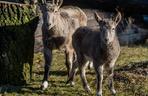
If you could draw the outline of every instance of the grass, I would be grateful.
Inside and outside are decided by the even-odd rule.
[[[24,86],[11,86],[7,85],[0,87],[1,94],[0,96],[94,96],[96,87],[95,86],[95,74],[93,69],[91,70],[87,70],[87,77],[88,81],[93,93],[91,95],[86,93],[83,88],[82,85],[79,74],[76,76],[75,81],[75,86],[73,87],[69,86],[71,85],[66,85],[67,76],[66,69],[64,62],[64,56],[62,52],[56,51],[54,49],[54,56],[50,74],[49,83],[49,87],[44,91],[40,90],[40,86],[43,76],[43,69],[44,65],[43,62],[43,57],[42,53],[36,53],[34,59],[33,76],[32,80],[28,85]],[[126,46],[121,48],[121,54],[116,64],[114,80],[115,82],[115,87],[117,92],[117,96],[148,96],[148,46],[138,46],[126,47]],[[107,84],[107,80],[104,80],[103,85],[103,95],[105,96],[109,96],[111,95],[109,90],[108,89]]]

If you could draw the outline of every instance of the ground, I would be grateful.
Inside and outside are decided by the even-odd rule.
[[[80,78],[79,73],[77,75],[75,79],[75,86],[73,87],[69,86],[71,85],[66,85],[67,76],[65,64],[64,66],[64,57],[63,53],[58,51],[54,50],[54,57],[51,69],[49,81],[49,85],[48,89],[44,91],[40,90],[40,86],[43,76],[43,68],[44,66],[43,61],[43,57],[42,53],[36,53],[34,59],[33,75],[32,80],[28,85],[24,86],[13,86],[5,85],[1,87],[0,88],[0,96],[95,96],[95,88],[96,90],[95,83],[95,74],[93,69],[89,70],[87,68],[87,78],[90,86],[93,92],[91,95],[86,93],[83,88],[82,85]],[[148,96],[148,43],[147,45],[141,46],[134,46],[128,47],[126,46],[121,48],[121,54],[117,61],[115,68],[115,76],[114,74],[115,87],[117,92],[117,96]],[[103,96],[111,96],[111,94],[107,86],[107,80],[104,80],[103,85]]]

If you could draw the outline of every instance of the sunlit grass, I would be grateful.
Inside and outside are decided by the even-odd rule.
[[[94,96],[95,94],[96,87],[95,82],[95,74],[93,69],[91,70],[87,70],[87,77],[88,81],[93,93],[91,95],[86,93],[83,88],[82,85],[79,74],[78,73],[75,79],[75,86],[73,87],[69,86],[71,85],[66,85],[67,75],[66,66],[65,68],[64,59],[64,55],[62,52],[56,51],[54,49],[54,56],[51,69],[49,80],[49,87],[44,91],[40,90],[40,85],[42,81],[43,75],[43,70],[44,64],[43,57],[42,53],[39,53],[35,54],[34,60],[33,75],[32,81],[26,86],[24,86],[20,88],[16,88],[16,90],[12,89],[16,87],[8,88],[8,90],[3,91],[3,96]],[[126,47],[126,46],[121,48],[121,54],[116,64],[114,80],[115,80],[115,87],[117,92],[117,96],[148,96],[148,47],[146,46],[142,46]],[[111,94],[108,88],[107,84],[107,80],[104,80],[103,85],[103,95],[106,96],[111,96]]]
[[[128,64],[132,62],[137,62],[148,61],[148,47],[146,46],[134,46],[132,47],[122,47],[121,49],[121,53],[116,63],[116,65],[123,66]]]

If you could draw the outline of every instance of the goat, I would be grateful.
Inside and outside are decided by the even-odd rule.
[[[52,59],[52,50],[53,48],[64,49],[66,57],[66,61],[65,64],[67,68],[68,73],[68,77],[71,70],[74,56],[73,58],[74,51],[72,45],[72,35],[78,27],[87,25],[87,17],[86,15],[80,8],[76,7],[70,7],[60,8],[63,2],[63,0],[57,0],[57,2],[56,2],[53,0],[52,3],[52,4],[47,3],[46,0],[44,0],[45,4],[41,4],[40,8],[42,12],[43,23],[42,27],[43,37],[44,53],[45,65],[44,70],[44,74],[43,81],[41,87],[43,90],[47,88],[48,86],[48,78],[49,70],[51,65]]]
[[[86,63],[88,60],[93,62],[93,65],[96,73],[97,85],[97,91],[96,95],[98,96],[102,96],[102,89],[103,71],[105,67],[107,71],[108,74],[109,72],[109,87],[112,94],[115,94],[116,92],[114,88],[113,81],[113,72],[115,63],[120,53],[120,47],[119,43],[118,38],[116,35],[116,28],[121,19],[121,14],[119,11],[117,15],[114,19],[102,19],[96,12],[95,14],[95,18],[97,21],[99,25],[100,29],[98,30],[93,29],[86,26],[82,27],[79,27],[73,35],[72,38],[72,44],[74,49],[76,53],[77,60],[76,60],[78,63],[73,64],[71,73],[67,82],[68,83],[74,80],[75,70],[78,66],[80,72],[80,76],[83,84],[84,89],[88,92],[91,93],[90,87],[88,86],[85,74]]]

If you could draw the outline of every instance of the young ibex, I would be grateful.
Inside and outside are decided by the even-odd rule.
[[[78,27],[87,25],[87,17],[86,15],[80,8],[71,6],[70,7],[60,8],[63,2],[63,0],[56,0],[57,2],[54,0],[52,2],[52,4],[47,3],[46,0],[45,0],[45,4],[40,5],[40,8],[42,12],[43,24],[42,28],[43,36],[44,54],[45,64],[44,71],[45,69],[44,76],[42,86],[41,85],[42,89],[46,89],[48,86],[48,79],[49,71],[52,59],[52,49],[54,48],[63,49],[65,50],[66,58],[66,64],[65,62],[68,72],[68,76],[72,67],[74,50],[73,51],[72,42],[72,35]]]
[[[116,92],[114,88],[113,81],[113,72],[115,63],[120,53],[120,47],[119,43],[118,38],[116,35],[116,28],[121,19],[121,15],[119,11],[117,15],[114,19],[102,19],[96,12],[95,17],[96,19],[99,24],[100,29],[98,30],[94,30],[88,27],[81,27],[77,29],[72,38],[72,42],[75,52],[76,50],[77,60],[78,64],[73,64],[71,73],[70,74],[69,79],[67,82],[67,83],[73,81],[73,79],[75,74],[75,70],[78,66],[79,67],[80,75],[83,85],[84,89],[88,92],[92,92],[91,91],[87,83],[85,72],[86,64],[87,60],[92,61],[96,73],[97,85],[97,96],[102,96],[102,89],[103,71],[105,67],[106,69],[109,74],[109,87],[112,93],[113,94],[117,93]]]

